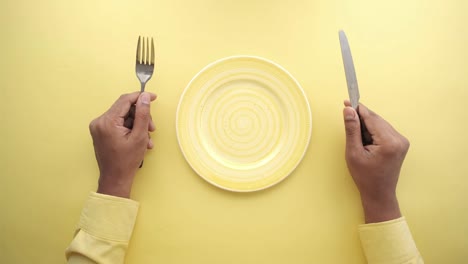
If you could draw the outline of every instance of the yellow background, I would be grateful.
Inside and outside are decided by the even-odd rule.
[[[146,88],[160,96],[151,111],[159,129],[153,135],[156,148],[147,155],[133,187],[133,198],[141,202],[141,208],[127,257],[128,263],[365,263],[356,228],[363,220],[358,194],[345,166],[342,101],[347,95],[337,31],[342,28],[346,31],[352,49],[363,102],[388,120],[411,141],[412,145],[401,174],[398,191],[402,211],[406,216],[418,246],[427,263],[466,263],[468,256],[468,151],[466,102],[468,98],[468,2],[463,0],[378,1],[374,0],[250,1],[202,0],[126,1],[91,0],[73,1],[8,1],[0,2],[0,92],[1,104],[0,211],[0,263],[64,263],[64,248],[70,241],[84,201],[89,192],[96,189],[98,171],[88,130],[89,122],[106,110],[120,94],[137,90],[139,85],[134,72],[135,47],[138,35],[154,36],[156,41],[156,73]],[[244,194],[231,193],[212,186],[196,175],[186,163],[178,147],[175,130],[176,109],[180,95],[191,78],[205,65],[220,58],[237,54],[257,55],[277,62],[293,74],[303,87],[310,101],[313,117],[312,140],[303,161],[288,179],[274,187],[260,192]]]

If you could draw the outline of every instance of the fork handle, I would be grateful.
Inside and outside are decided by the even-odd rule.
[[[131,105],[130,109],[126,116],[124,118],[124,127],[128,128],[129,129],[133,129],[134,119],[135,119],[136,105],[134,104],[132,105]],[[140,165],[139,167],[140,169],[143,165],[143,160],[142,160]]]
[[[141,82],[141,91],[139,92],[144,92],[146,83],[145,82]]]

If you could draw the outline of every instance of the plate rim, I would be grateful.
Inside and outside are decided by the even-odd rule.
[[[279,64],[269,59],[254,55],[232,55],[218,59],[206,65],[194,75],[185,87],[179,99],[176,114],[175,127],[176,125],[176,135],[179,148],[182,153],[185,160],[191,168],[196,174],[207,182],[221,189],[233,192],[242,193],[246,193],[259,191],[267,189],[280,183],[290,176],[297,168],[303,160],[305,155],[308,150],[310,144],[312,131],[312,114],[309,99],[302,86],[297,80],[289,71]],[[262,61],[270,64],[282,70],[295,84],[299,89],[300,92],[305,100],[305,105],[307,109],[308,123],[309,124],[307,134],[307,142],[301,155],[290,171],[278,180],[271,183],[260,188],[241,190],[221,185],[201,175],[188,160],[185,152],[180,143],[179,118],[179,112],[181,108],[181,104],[189,88],[196,79],[208,69],[229,60],[234,60],[237,59],[253,59]]]

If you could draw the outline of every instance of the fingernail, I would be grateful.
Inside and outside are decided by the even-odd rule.
[[[350,107],[346,107],[344,110],[344,119],[347,120],[354,120],[355,118],[355,113],[354,109],[353,109]]]
[[[141,103],[144,104],[149,105],[150,103],[150,95],[147,93],[142,93],[141,97],[140,100],[141,98]]]

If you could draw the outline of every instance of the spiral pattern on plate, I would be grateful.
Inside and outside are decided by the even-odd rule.
[[[271,62],[255,57],[231,57],[211,64],[201,71],[186,88],[179,104],[177,115],[177,129],[179,144],[187,161],[198,174],[211,183],[222,188],[237,191],[251,191],[265,188],[282,180],[295,168],[302,158],[310,138],[311,118],[308,102],[297,82],[283,69]]]

